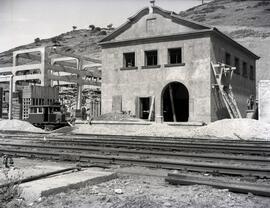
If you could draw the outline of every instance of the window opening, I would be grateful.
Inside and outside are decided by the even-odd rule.
[[[154,51],[146,51],[145,54],[145,65],[148,66],[153,66],[157,65],[158,62],[157,57],[157,52],[156,50]]]
[[[124,58],[124,62],[123,66],[126,68],[133,67],[135,67],[135,53],[125,53],[123,54]]]
[[[168,49],[169,59],[168,63],[171,64],[178,64],[182,63],[182,49],[180,48],[175,48],[173,49]]]

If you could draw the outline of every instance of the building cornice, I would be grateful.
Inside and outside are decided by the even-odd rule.
[[[103,48],[107,48],[125,46],[130,45],[145,44],[149,43],[162,42],[175,41],[179,40],[188,39],[201,38],[205,36],[209,36],[209,35],[212,30],[207,29],[205,30],[196,31],[185,33],[180,33],[168,35],[154,36],[147,37],[143,38],[131,39],[121,40],[117,41],[115,40],[104,42],[99,43],[102,47]]]

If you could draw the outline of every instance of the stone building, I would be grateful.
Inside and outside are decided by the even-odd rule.
[[[133,16],[124,24],[100,41],[102,48],[102,113],[108,113],[114,111],[127,111],[139,118],[160,121],[176,121],[180,122],[193,121],[203,121],[207,123],[220,119],[229,117],[228,111],[224,102],[215,86],[216,79],[210,64],[223,63],[235,67],[231,82],[232,89],[240,112],[245,118],[246,104],[249,95],[255,95],[256,91],[255,79],[256,75],[256,61],[259,57],[215,28],[184,19],[173,12],[164,10],[155,6],[151,7],[143,9]]]

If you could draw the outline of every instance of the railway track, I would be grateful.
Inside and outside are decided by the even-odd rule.
[[[237,143],[235,141],[231,143],[227,141],[221,141],[219,142],[211,140],[207,140],[194,142],[192,139],[164,140],[156,140],[152,137],[146,137],[146,139],[142,139],[142,137],[137,138],[133,136],[133,139],[127,138],[125,135],[124,138],[117,136],[109,136],[112,138],[103,138],[102,136],[98,136],[85,138],[86,137],[60,136],[56,136],[52,137],[45,137],[46,142],[52,144],[56,145],[63,144],[75,145],[88,146],[97,146],[106,147],[136,149],[145,149],[168,151],[175,151],[204,152],[211,152],[235,154],[257,155],[261,155],[270,156],[270,142],[255,142],[253,143],[249,142],[245,143],[241,142]],[[0,140],[1,141],[8,141],[9,139],[13,141],[29,141],[29,139],[33,142],[40,142],[44,141],[44,136],[31,136],[31,137],[22,135],[18,136],[10,135],[4,135]]]
[[[30,139],[28,135],[9,135],[0,138],[0,153],[5,154],[10,154],[15,156],[34,157],[50,159],[79,161],[84,162],[108,164],[133,165],[170,169],[174,169],[201,172],[206,172],[235,175],[248,175],[266,178],[270,178],[270,166],[269,164],[270,158],[265,156],[270,154],[270,150],[269,143],[230,143],[226,141],[218,143],[216,141],[206,140],[195,143],[189,140],[184,139],[164,141],[159,140],[155,141],[152,137],[144,139],[142,137],[120,138],[111,136],[106,138],[96,136],[92,137],[48,136],[44,142],[44,135],[32,135]],[[251,154],[262,155],[260,156],[251,156]],[[198,152],[209,152],[205,154],[198,153]]]
[[[49,145],[45,143],[43,144],[32,144],[4,143],[0,143],[0,147],[6,147],[10,149],[15,148],[38,149],[46,149],[51,150],[64,151],[71,154],[74,153],[82,153],[99,154],[121,155],[131,155],[140,157],[143,156],[152,157],[165,158],[186,159],[205,160],[209,160],[213,162],[223,161],[230,161],[246,163],[260,163],[265,164],[270,163],[270,157],[246,156],[233,155],[209,154],[178,152],[159,151],[145,150],[127,149],[119,148],[115,148],[99,147],[83,146],[53,145]]]

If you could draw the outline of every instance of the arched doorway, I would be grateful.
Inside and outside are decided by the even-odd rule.
[[[182,83],[176,82],[172,82],[170,83],[164,87],[162,94],[162,110],[164,121],[169,122],[184,122],[188,121],[189,113],[189,94],[187,89]]]

